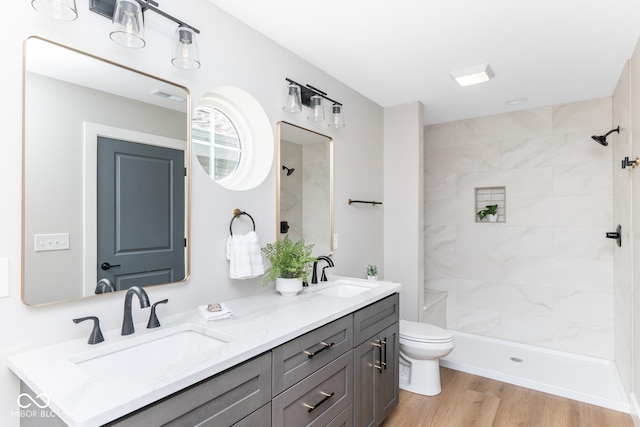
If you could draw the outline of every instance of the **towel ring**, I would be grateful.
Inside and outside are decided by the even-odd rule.
[[[244,215],[248,216],[251,220],[253,225],[253,230],[254,232],[256,228],[255,226],[255,222],[251,215],[246,212],[237,210],[234,210],[234,215],[230,223],[229,229],[230,231],[230,235],[233,236],[232,227],[234,220],[240,216]]]

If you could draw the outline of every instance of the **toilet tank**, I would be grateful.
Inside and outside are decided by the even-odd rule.
[[[421,322],[431,324],[442,328],[446,328],[446,300],[448,295],[448,291],[444,291],[429,289],[425,289],[423,312],[420,320]]]

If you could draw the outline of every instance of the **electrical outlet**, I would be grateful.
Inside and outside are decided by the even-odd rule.
[[[34,252],[47,251],[69,250],[69,233],[61,233],[59,234],[36,234],[34,237]]]

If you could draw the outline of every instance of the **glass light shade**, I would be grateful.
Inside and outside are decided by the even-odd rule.
[[[287,112],[296,113],[301,112],[302,108],[301,99],[301,90],[300,86],[294,83],[290,83],[288,86],[288,93],[286,105],[282,109]]]
[[[75,0],[32,0],[31,4],[34,9],[41,13],[58,20],[72,21],[78,18]]]
[[[172,58],[172,64],[178,68],[188,70],[192,70],[200,68],[200,63],[197,45],[196,34],[194,30],[188,27],[181,26],[176,29],[174,42],[174,46]]]
[[[141,48],[145,46],[143,16],[141,5],[136,0],[117,0],[113,17],[113,24],[110,36],[113,41],[123,46],[133,48]]]
[[[322,103],[322,97],[318,95],[313,95],[310,99],[312,112],[310,116],[307,118],[312,121],[323,121],[325,118],[324,109]]]
[[[329,127],[336,128],[341,128],[345,126],[343,113],[342,112],[342,105],[336,104],[335,103],[332,107],[332,115],[331,120],[329,124]]]

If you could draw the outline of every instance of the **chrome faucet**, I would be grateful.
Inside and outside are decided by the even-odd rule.
[[[313,267],[311,283],[313,284],[317,284],[318,283],[317,274],[317,266],[318,262],[322,260],[327,262],[329,268],[330,267],[334,267],[334,264],[331,258],[327,256],[320,256],[316,257],[317,260],[313,263]],[[327,281],[327,278],[325,272],[326,267],[322,269],[322,273],[320,281]]]
[[[141,287],[135,286],[130,287],[125,295],[124,308],[124,314],[121,335],[128,335],[134,333],[135,331],[132,318],[132,299],[134,294],[138,297],[140,304],[140,308],[145,308],[150,306],[150,302],[147,293]]]

